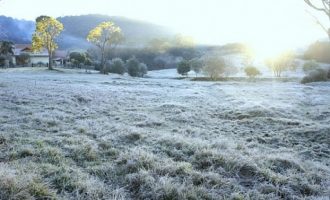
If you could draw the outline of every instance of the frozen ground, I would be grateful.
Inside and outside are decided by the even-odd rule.
[[[197,82],[160,78],[160,72],[152,72],[149,79],[130,78],[126,76],[87,74],[70,71],[60,72],[26,68],[0,71],[0,199],[199,199],[330,199],[330,82],[302,85],[296,82]]]

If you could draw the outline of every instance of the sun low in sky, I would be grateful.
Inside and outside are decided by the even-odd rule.
[[[288,49],[295,49],[304,47],[314,41],[325,38],[324,34],[314,21],[307,11],[315,12],[306,6],[303,0],[235,0],[231,1],[225,0],[115,0],[95,0],[91,1],[83,0],[59,0],[55,1],[43,0],[3,0],[0,6],[0,14],[17,18],[22,19],[34,20],[38,15],[49,15],[55,17],[69,15],[92,14],[104,14],[112,16],[123,16],[129,18],[146,21],[165,26],[179,33],[191,36],[195,39],[196,43],[207,44],[222,44],[236,42],[241,42],[250,44],[259,55],[267,56]],[[321,15],[316,14],[322,22],[328,20]]]

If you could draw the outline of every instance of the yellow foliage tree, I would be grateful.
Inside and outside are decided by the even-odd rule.
[[[47,49],[49,56],[49,63],[48,65],[50,70],[52,70],[52,61],[53,53],[58,47],[55,41],[55,38],[62,32],[64,27],[63,24],[54,18],[46,16],[41,16],[37,18],[36,23],[36,27],[34,35],[33,33],[32,43],[32,47],[33,51],[38,52],[40,52],[43,48]]]
[[[87,40],[92,43],[100,49],[101,53],[101,72],[105,74],[108,72],[106,72],[106,68],[105,61],[106,61],[105,56],[105,52],[106,48],[109,48],[114,47],[122,41],[123,37],[122,33],[120,28],[110,21],[106,22],[103,22],[96,27],[90,31],[87,37]]]

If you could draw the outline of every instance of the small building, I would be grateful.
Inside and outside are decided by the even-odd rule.
[[[48,65],[49,61],[49,55],[47,50],[45,49],[39,52],[34,52],[32,49],[32,45],[30,44],[15,44],[13,64],[16,65],[23,65],[27,64],[31,66],[44,65]],[[58,65],[64,65],[67,59],[67,51],[66,51],[59,50],[54,52],[53,59],[53,64]],[[24,54],[28,55],[28,60],[23,63],[21,58]]]
[[[15,44],[14,55],[15,58],[13,62],[14,65],[18,65],[22,64],[19,58],[22,54],[26,54],[29,55],[29,59],[28,64],[31,65],[35,65],[39,64],[48,65],[49,61],[48,55],[49,55],[46,49],[41,50],[43,51],[37,52],[33,52],[31,44]]]

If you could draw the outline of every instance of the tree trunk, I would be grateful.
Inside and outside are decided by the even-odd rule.
[[[100,50],[102,51],[101,54],[101,73],[106,74],[106,67],[104,59],[104,49]]]
[[[52,53],[50,50],[49,55],[49,62],[48,66],[49,70],[53,70],[52,63]]]

